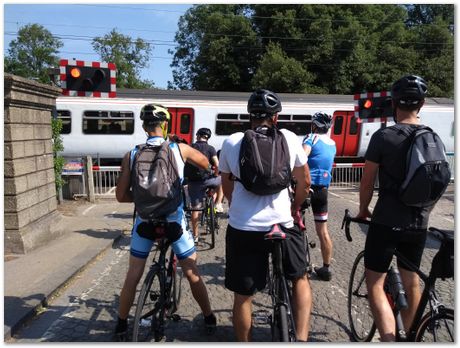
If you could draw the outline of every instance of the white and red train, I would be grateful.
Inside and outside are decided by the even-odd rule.
[[[114,165],[120,162],[123,155],[135,145],[145,141],[145,134],[141,126],[140,111],[146,103],[159,103],[167,107],[171,111],[170,133],[174,133],[191,143],[197,130],[202,127],[210,128],[213,134],[209,143],[219,150],[225,138],[235,132],[249,128],[249,118],[246,108],[250,93],[160,90],[136,90],[122,89],[117,91],[117,98],[71,97],[58,97],[56,106],[58,117],[63,120],[62,136],[64,144],[63,156],[68,160],[90,155],[101,165]],[[336,162],[361,162],[372,134],[377,130],[392,123],[391,119],[378,118],[360,119],[355,112],[356,103],[353,95],[331,95],[285,94],[279,94],[283,108],[279,116],[279,128],[289,128],[299,136],[299,141],[311,131],[311,117],[315,112],[322,111],[334,116],[330,134],[337,144]],[[454,104],[452,100],[443,98],[428,98],[420,113],[421,123],[432,127],[440,136],[445,144],[447,152],[454,153]]]

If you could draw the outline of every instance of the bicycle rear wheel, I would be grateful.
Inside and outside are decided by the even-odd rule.
[[[134,320],[133,333],[132,342],[146,342],[151,341],[152,335],[157,336],[160,330],[161,322],[161,274],[159,265],[154,265],[145,278],[145,279],[138,297]]]
[[[210,248],[213,249],[215,246],[215,214],[213,198],[209,196],[206,208],[206,216],[207,214],[206,225],[207,233],[211,235],[211,244]]]
[[[354,262],[350,276],[348,288],[348,297],[347,306],[351,332],[353,341],[362,342],[367,342],[371,341],[374,335],[376,328],[368,300],[368,296],[367,287],[365,281],[364,251],[359,253]]]
[[[181,287],[183,275],[182,269],[178,265],[178,261],[175,255],[174,256],[173,263],[174,264],[170,265],[171,269],[171,282],[169,296],[169,301],[168,299],[169,306],[167,315],[170,317],[178,310],[180,303],[181,296],[181,292],[182,288]]]
[[[427,313],[422,319],[418,328],[415,339],[416,342],[454,342],[455,335],[454,334],[455,327],[454,324],[454,310],[447,308],[440,308],[438,313],[433,315],[432,312]]]

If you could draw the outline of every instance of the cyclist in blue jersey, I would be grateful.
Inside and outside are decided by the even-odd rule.
[[[208,333],[213,333],[216,327],[216,318],[212,311],[206,287],[200,274],[196,264],[197,255],[193,238],[189,230],[187,231],[183,203],[181,203],[177,210],[166,217],[169,225],[165,236],[172,242],[172,247],[187,278],[194,298],[199,305],[204,317],[205,326]],[[149,232],[144,222],[136,213],[131,239],[129,266],[119,300],[118,320],[115,330],[115,336],[118,341],[126,341],[128,327],[127,320],[136,292],[136,287],[143,274],[147,258],[152,248],[154,241],[149,238]],[[143,128],[148,136],[146,143],[153,146],[160,146],[167,137],[168,122],[170,118],[170,114],[166,108],[157,104],[148,104],[141,109],[141,120],[143,120]],[[190,162],[204,169],[208,167],[209,163],[206,157],[197,150],[183,143],[170,142],[170,146],[173,151],[181,181],[182,181],[185,162]],[[121,167],[121,173],[117,183],[116,192],[116,197],[119,202],[133,202],[131,172],[131,167],[136,149],[126,153],[123,159]]]
[[[316,232],[320,241],[323,266],[314,268],[317,275],[322,280],[329,281],[332,276],[330,265],[332,257],[332,242],[329,235],[327,227],[328,211],[328,190],[331,180],[331,173],[336,151],[336,144],[327,134],[332,122],[332,116],[322,112],[316,112],[312,118],[312,133],[305,137],[303,141],[303,148],[308,157],[308,165],[310,170],[311,180],[311,204],[313,212]]]

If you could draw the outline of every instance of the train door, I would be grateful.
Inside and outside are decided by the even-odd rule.
[[[358,151],[359,135],[361,127],[361,120],[355,116],[354,111],[335,111],[333,115],[333,123],[331,131],[331,138],[335,141],[337,150],[336,157],[352,156],[356,156]]]
[[[193,126],[194,110],[190,108],[180,108],[168,107],[172,118],[170,122],[169,121],[168,133],[175,134],[180,137],[184,139],[190,145],[193,141]]]

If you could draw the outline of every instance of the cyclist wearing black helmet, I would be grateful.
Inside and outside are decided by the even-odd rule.
[[[216,192],[215,206],[218,213],[223,213],[222,203],[223,195],[221,183],[221,178],[218,172],[218,167],[219,163],[216,151],[214,147],[208,144],[208,141],[212,134],[211,130],[208,128],[200,128],[196,133],[196,142],[191,146],[206,156],[213,169],[214,174],[209,170],[203,170],[198,168],[192,164],[185,164],[184,175],[187,180],[187,186],[191,204],[193,208],[198,208],[202,203],[206,193],[206,189],[210,187],[214,188]],[[193,234],[195,242],[197,242],[199,235],[198,224],[200,211],[191,211],[191,221]]]
[[[166,217],[170,224],[179,227],[168,229],[166,236],[171,240],[173,249],[178,258],[183,271],[189,281],[193,296],[199,305],[204,317],[205,325],[209,333],[214,332],[216,325],[216,318],[212,312],[206,287],[199,273],[196,262],[197,255],[191,233],[187,230],[182,203],[176,211]],[[116,339],[120,341],[126,341],[127,333],[127,318],[135,297],[137,285],[143,274],[147,258],[152,248],[154,241],[142,236],[139,227],[143,221],[137,214],[132,231],[130,251],[129,266],[124,284],[120,295],[118,320],[115,330]],[[166,107],[156,104],[148,104],[141,109],[141,120],[143,120],[143,128],[148,136],[146,143],[150,146],[160,146],[167,137],[168,122],[170,118],[170,114]],[[209,164],[208,160],[200,152],[185,144],[172,142],[170,146],[173,152],[181,182],[183,178],[184,161],[191,162],[202,168],[207,168]],[[116,192],[116,197],[119,202],[133,202],[131,172],[131,168],[137,147],[124,156],[121,167],[121,173],[117,183]]]
[[[311,188],[311,203],[315,224],[315,228],[320,241],[323,266],[313,268],[320,279],[327,281],[331,280],[332,274],[329,267],[332,259],[332,242],[329,235],[327,227],[328,211],[328,188],[330,184],[332,168],[336,151],[336,147],[335,143],[327,134],[332,122],[332,117],[324,112],[317,112],[312,117],[312,133],[305,137],[303,141],[303,147],[305,152],[308,157],[308,165],[310,170],[312,183]]]
[[[229,219],[226,237],[226,255],[225,286],[234,293],[233,316],[233,324],[237,341],[250,341],[251,325],[252,299],[256,292],[263,290],[266,285],[266,277],[268,266],[268,254],[270,246],[264,239],[264,234],[275,224],[279,224],[283,231],[291,237],[283,243],[285,250],[285,276],[293,281],[293,302],[295,306],[297,337],[299,341],[307,341],[311,306],[311,291],[306,272],[307,265],[301,232],[293,222],[292,213],[296,211],[307,196],[310,184],[306,156],[295,134],[285,129],[280,129],[289,149],[289,163],[292,175],[297,181],[294,203],[291,205],[288,187],[275,194],[259,195],[247,190],[240,181],[234,181],[233,177],[241,178],[239,156],[244,133],[240,132],[232,134],[224,141],[221,152],[219,168],[221,172],[223,189],[229,203]],[[247,109],[250,115],[250,125],[253,130],[268,136],[274,132],[278,118],[278,114],[282,109],[279,97],[271,91],[258,89],[250,96]]]
[[[367,235],[365,247],[365,256],[366,278],[370,304],[382,341],[395,341],[395,322],[391,307],[386,299],[383,288],[385,276],[393,255],[395,248],[418,267],[419,267],[425,244],[427,227],[429,215],[433,207],[423,208],[406,206],[398,197],[396,190],[390,188],[395,181],[402,182],[405,175],[405,161],[411,143],[410,138],[414,131],[420,127],[418,113],[423,106],[427,92],[427,83],[422,77],[410,75],[400,79],[393,84],[391,90],[392,101],[394,112],[395,125],[381,129],[374,133],[370,141],[365,157],[365,165],[360,187],[360,201],[359,218],[373,218]],[[406,330],[410,327],[421,295],[418,275],[398,264],[404,287],[407,293],[409,308],[401,312]],[[379,178],[379,195],[372,214],[369,210],[369,205],[372,199],[374,184],[377,174]],[[394,227],[401,228],[398,232]]]

